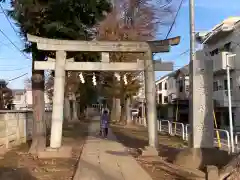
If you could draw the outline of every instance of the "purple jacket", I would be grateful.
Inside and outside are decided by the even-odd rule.
[[[108,128],[109,120],[109,116],[105,114],[104,113],[101,117],[101,119],[100,124],[102,128]]]

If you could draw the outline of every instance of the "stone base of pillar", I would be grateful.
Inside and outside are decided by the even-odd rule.
[[[226,164],[231,158],[227,151],[220,150],[216,148],[190,148],[180,151],[176,156],[175,154],[175,159],[173,162],[173,164],[178,165],[185,168],[192,169],[203,169],[208,165],[218,164],[218,165],[222,166],[226,165]]]
[[[158,156],[159,154],[158,150],[156,148],[148,146],[146,146],[142,152],[142,156],[148,157],[149,156]]]
[[[63,146],[59,148],[54,149],[56,148],[51,148],[49,147],[44,149],[40,151],[38,151],[38,158],[44,159],[47,158],[68,158],[72,157],[72,147],[68,146]]]
[[[210,165],[212,166],[207,166],[206,171],[206,180],[215,180],[219,179],[219,175],[218,168],[215,166],[214,166]]]

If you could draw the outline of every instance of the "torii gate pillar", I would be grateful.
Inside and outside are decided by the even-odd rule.
[[[153,52],[149,51],[145,53],[145,68],[144,72],[145,80],[145,89],[146,105],[147,103],[146,110],[146,119],[148,123],[149,142],[149,146],[153,151],[157,150],[158,146],[158,134],[157,127],[156,99],[155,77],[154,66],[152,58],[152,53]],[[146,150],[145,153],[146,155]]]
[[[53,101],[52,120],[52,124],[50,142],[50,147],[55,149],[61,147],[62,137],[62,127],[64,118],[63,114],[64,106],[64,99],[65,79],[65,70],[66,56],[66,52],[64,51],[57,51],[56,54],[55,72],[54,83],[54,90]]]

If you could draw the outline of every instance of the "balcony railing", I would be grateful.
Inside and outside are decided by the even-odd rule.
[[[229,102],[228,101],[228,91],[226,90],[220,90],[218,91],[214,91],[213,94],[213,99],[216,101],[217,105],[217,106],[222,107],[228,107]],[[237,102],[232,98],[232,106],[235,107],[237,106]],[[232,92],[231,95],[232,97]]]

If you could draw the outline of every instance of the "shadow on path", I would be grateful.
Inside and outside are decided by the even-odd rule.
[[[140,155],[141,152],[140,149],[144,149],[148,144],[147,133],[145,129],[130,129],[119,127],[113,127],[114,134],[115,134],[119,142],[121,142],[125,147],[129,148],[130,153],[135,156]],[[171,137],[166,136],[164,135],[160,135],[159,142],[159,156],[163,157],[164,158],[169,162],[173,162],[174,161],[176,156],[182,149],[183,148],[177,148],[169,146],[171,145],[166,145],[162,144],[161,138],[164,137],[164,141],[166,141],[165,139],[171,141]],[[175,139],[176,143],[178,143],[178,139]],[[136,150],[131,150],[131,149],[135,149]]]
[[[25,168],[20,168],[6,167],[2,167],[4,168],[0,168],[0,180],[37,180],[37,178],[32,176],[30,172]]]
[[[105,167],[102,167],[102,169],[99,163],[99,165],[95,165],[91,164],[90,163],[83,160],[79,161],[80,171],[76,171],[78,172],[76,173],[73,180],[78,180],[86,178],[90,179],[107,180],[122,180],[122,178],[119,178],[111,175],[105,172],[109,171],[103,168]]]

